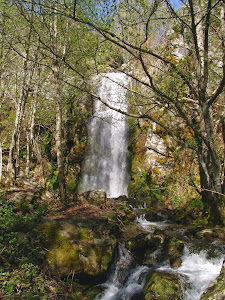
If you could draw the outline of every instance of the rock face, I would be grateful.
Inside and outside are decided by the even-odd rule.
[[[221,300],[225,299],[225,262],[224,260],[223,265],[220,274],[212,283],[203,295],[202,294],[201,300]]]
[[[114,249],[116,245],[116,237],[117,227],[116,223],[108,223],[107,218],[67,218],[56,219],[48,218],[41,225],[42,234],[46,237],[46,246],[48,250],[47,259],[54,272],[62,276],[67,276],[73,274],[84,277],[84,275],[97,277],[105,273],[109,267],[113,257]]]
[[[106,204],[106,192],[104,190],[100,189],[101,190],[96,190],[84,192],[78,195],[78,201],[82,202],[80,203],[84,202],[84,201],[89,203],[90,204],[99,206],[102,205]]]
[[[163,300],[168,299],[175,300],[182,299],[183,294],[181,284],[179,278],[172,274],[164,272],[159,272],[155,271],[148,276],[143,291],[145,300],[152,300],[157,299]]]

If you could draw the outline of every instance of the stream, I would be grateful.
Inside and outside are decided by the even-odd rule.
[[[224,246],[211,245],[217,254],[215,258],[209,258],[206,249],[199,251],[191,244],[186,244],[181,258],[182,260],[180,267],[171,267],[168,261],[165,261],[158,265],[151,267],[137,265],[133,259],[130,252],[123,245],[119,245],[117,254],[108,279],[103,285],[104,290],[101,294],[97,296],[96,300],[122,300],[143,299],[142,291],[145,284],[146,277],[150,272],[155,271],[167,272],[177,275],[180,279],[183,292],[183,300],[199,300],[203,293],[211,283],[220,273],[225,255]],[[145,219],[144,215],[137,218],[137,222],[144,230],[151,232],[155,228],[165,228],[167,225],[166,221],[158,222],[150,222]]]

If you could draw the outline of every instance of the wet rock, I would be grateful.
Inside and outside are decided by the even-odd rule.
[[[201,298],[201,300],[221,300],[225,299],[225,262],[224,260],[223,265],[220,274],[212,283],[209,287],[204,293]]]
[[[148,233],[143,230],[136,225],[134,224],[130,224],[132,225],[126,226],[123,229],[123,233],[122,238],[125,243],[126,248],[134,253],[137,257],[141,254],[143,255],[144,253],[145,248],[147,247],[148,241],[151,237],[150,238],[150,233]],[[141,260],[139,259],[138,259],[139,261]]]
[[[168,256],[170,263],[172,267],[179,267],[181,265],[182,261],[181,257],[183,253],[184,247],[184,242],[181,241],[175,238],[173,238],[169,241],[168,250]]]
[[[148,275],[143,291],[145,300],[163,300],[167,299],[176,300],[180,299],[179,300],[183,298],[183,294],[181,284],[179,279],[176,275],[169,273],[156,271]]]

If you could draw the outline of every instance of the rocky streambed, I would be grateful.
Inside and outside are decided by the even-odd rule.
[[[164,220],[162,216],[160,222],[152,222],[143,217],[144,208],[134,209],[130,200],[125,197],[120,197],[116,199],[107,199],[103,190],[82,193],[78,199],[79,204],[44,218],[40,226],[42,233],[45,238],[47,251],[47,258],[52,273],[66,278],[71,277],[76,279],[81,284],[87,286],[86,291],[76,299],[184,299],[223,299],[225,291],[224,276],[224,267],[221,269],[225,252],[224,234],[222,228],[206,229],[199,228],[194,230],[192,226],[177,225]],[[192,285],[196,280],[192,275],[201,280],[198,287]],[[200,284],[201,288],[193,295],[193,289],[199,289]]]

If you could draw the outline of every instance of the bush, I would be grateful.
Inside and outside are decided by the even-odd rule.
[[[38,225],[41,217],[45,212],[45,207],[36,204],[35,210],[33,209],[20,210],[15,208],[13,204],[6,201],[2,195],[0,197],[0,267],[0,295],[1,299],[33,299],[34,294],[39,300],[44,294],[45,288],[44,279],[41,273],[41,269],[39,266],[44,261],[45,253],[41,241],[41,236],[39,232]]]
[[[0,264],[3,265],[10,263],[11,265],[15,264],[17,265],[23,263],[38,263],[43,255],[43,250],[41,244],[41,237],[39,233],[38,226],[39,221],[41,216],[45,213],[45,207],[37,207],[33,212],[29,209],[22,211],[15,209],[12,203],[8,203],[3,201],[3,199],[0,199]]]

